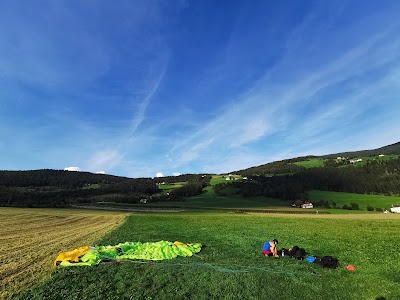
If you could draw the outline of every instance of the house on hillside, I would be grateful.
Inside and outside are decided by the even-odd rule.
[[[293,207],[304,208],[313,208],[313,204],[310,202],[301,200],[297,200],[291,203],[292,208]]]
[[[380,157],[384,157],[386,155],[382,154],[377,155]]]
[[[357,163],[358,162],[362,162],[362,159],[353,159],[349,161],[351,164]]]
[[[144,198],[140,200],[140,203],[142,203],[146,204],[148,200],[149,199]]]
[[[311,202],[307,202],[303,204],[302,203],[301,208],[308,208],[306,209],[310,208],[313,208],[313,204]]]
[[[400,205],[398,204],[396,205],[392,205],[391,209],[390,207],[390,212],[395,213],[400,213]]]

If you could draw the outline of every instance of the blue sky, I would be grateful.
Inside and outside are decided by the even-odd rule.
[[[287,158],[312,154],[316,155],[375,148],[400,141],[400,1],[145,1],[90,1],[23,1],[3,0],[0,7],[0,170],[14,170],[78,168],[83,171],[98,172],[133,177],[154,177],[158,172],[166,176],[181,173],[224,173]]]

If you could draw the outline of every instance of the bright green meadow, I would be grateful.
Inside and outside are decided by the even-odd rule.
[[[324,159],[318,158],[312,158],[314,159],[309,159],[305,161],[296,162],[293,164],[307,168],[322,167],[324,164]]]
[[[205,247],[198,255],[157,262],[139,261],[102,264],[92,267],[55,268],[51,279],[16,297],[20,299],[400,299],[400,255],[398,244],[400,219],[398,215],[373,214],[369,215],[310,215],[304,216],[202,212],[184,212],[180,213],[136,213],[129,216],[125,223],[99,240],[98,244],[114,244],[127,241],[149,242],[163,240],[202,243]],[[273,238],[279,239],[279,246],[288,248],[297,245],[305,248],[310,254],[320,256],[329,255],[339,258],[340,269],[323,269],[317,265],[285,257],[276,258],[264,257],[261,253],[261,247],[265,241]],[[356,271],[350,271],[345,268],[348,264],[355,265]]]
[[[314,201],[325,200],[337,202],[336,203],[337,206],[349,205],[353,202],[358,204],[361,209],[366,210],[369,204],[375,208],[382,208],[389,209],[392,205],[396,204],[400,204],[400,197],[392,196],[377,195],[365,194],[359,194],[340,192],[330,192],[326,191],[312,190],[307,193],[310,201]]]

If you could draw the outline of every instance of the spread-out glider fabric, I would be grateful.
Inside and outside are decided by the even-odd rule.
[[[160,242],[149,242],[145,243],[137,242],[127,242],[112,246],[99,246],[91,247],[87,246],[81,247],[71,251],[60,253],[54,262],[54,265],[67,266],[90,266],[98,263],[104,260],[108,260],[112,259],[117,260],[133,260],[137,259],[146,260],[159,260],[172,259],[178,256],[191,256],[201,250],[202,244],[199,243],[187,244],[180,242],[158,241]]]

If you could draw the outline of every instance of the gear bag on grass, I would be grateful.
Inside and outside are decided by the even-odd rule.
[[[339,263],[338,259],[335,258],[331,256],[325,256],[321,258],[316,258],[314,262],[315,263],[319,265],[324,268],[330,268],[335,269],[339,267]]]

